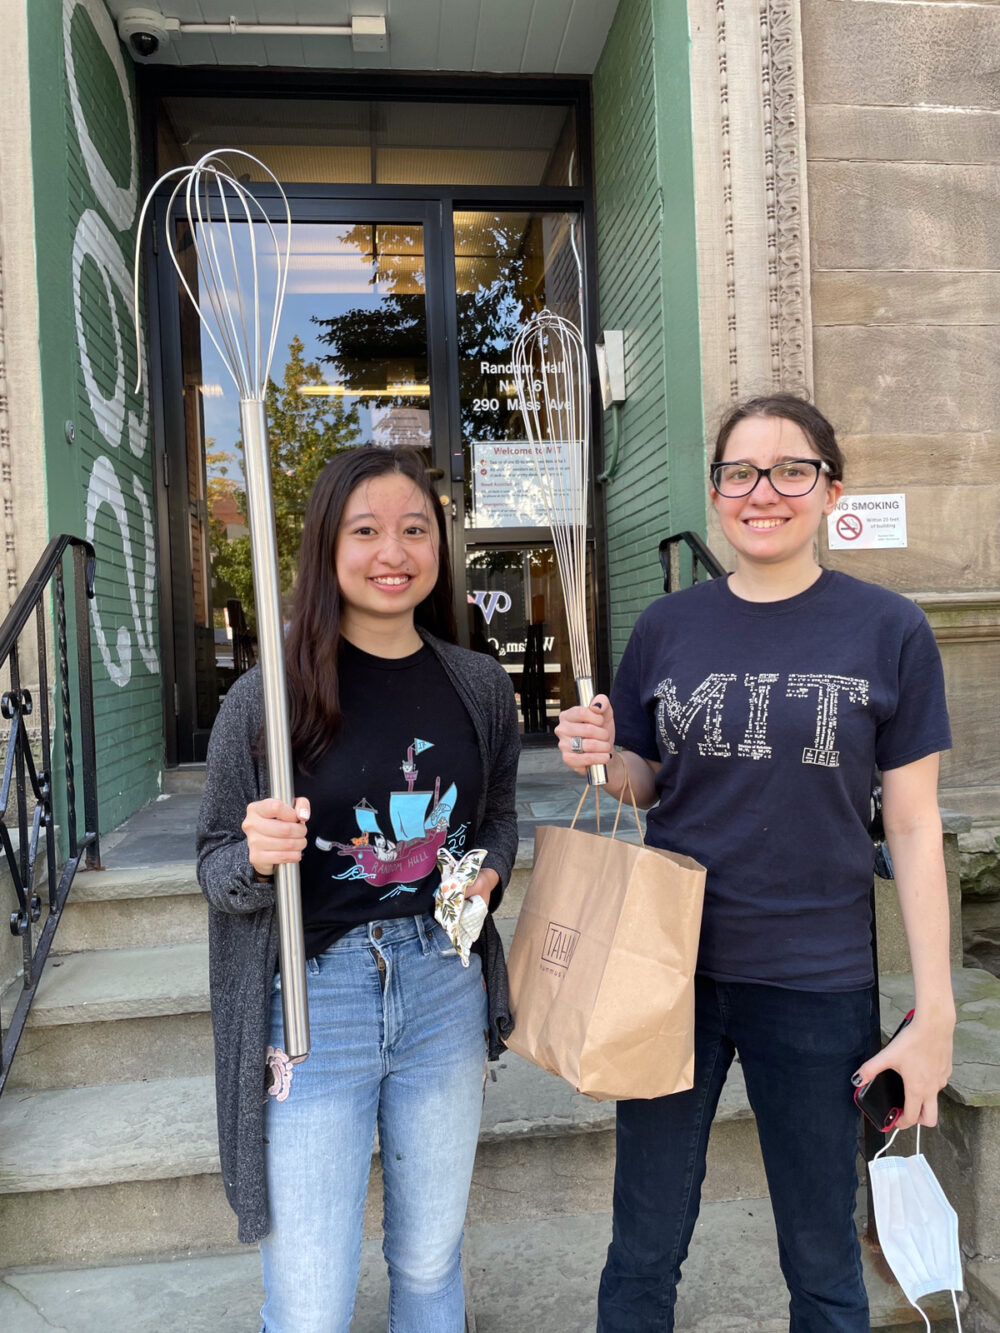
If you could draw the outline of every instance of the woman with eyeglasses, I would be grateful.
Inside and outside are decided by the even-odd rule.
[[[869,1316],[855,1222],[858,1116],[852,1092],[889,1065],[900,1071],[907,1091],[901,1125],[936,1124],[936,1096],[949,1077],[955,1012],[951,989],[947,891],[936,793],[939,753],[951,746],[940,659],[929,625],[918,606],[894,593],[818,565],[817,529],[842,496],[843,458],[830,423],[809,402],[780,393],[734,406],[720,428],[710,472],[710,498],[737,559],[732,574],[662,598],[641,613],[621,661],[611,695],[562,713],[557,733],[564,762],[581,775],[591,763],[609,764],[609,789],[619,795],[629,779],[637,801],[648,808],[647,841],[697,858],[708,870],[696,985],[694,1087],[669,1097],[618,1103],[613,1235],[599,1292],[599,1333],[650,1333],[672,1328],[677,1286],[698,1213],[710,1127],[731,1062],[738,1055],[757,1123],[790,1303],[790,1333],[869,1333]],[[883,813],[915,978],[915,1018],[882,1052],[871,1056],[873,975],[870,906],[874,851],[868,829],[873,779],[881,772]]]

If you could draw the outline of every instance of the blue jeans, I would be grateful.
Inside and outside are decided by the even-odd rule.
[[[780,1265],[790,1292],[790,1333],[869,1333],[869,1316],[854,1215],[857,1187],[858,1117],[850,1077],[870,1052],[871,992],[816,993],[743,983],[719,983],[699,977],[696,984],[695,1061],[693,1089],[658,1099],[618,1102],[613,1234],[599,1292],[598,1333],[663,1333],[673,1329],[677,1286],[699,1210],[709,1132],[729,1066],[738,1052],[757,1124],[778,1236]]]
[[[384,1178],[384,1253],[390,1276],[389,1333],[463,1333],[464,1303],[460,1259],[463,1226],[482,1110],[486,1045],[486,1000],[478,957],[465,968],[430,915],[374,922],[355,928],[306,965],[312,1049],[304,1063],[288,1067],[279,1050],[269,1058],[270,1093],[264,1122],[271,1230],[261,1247],[265,1294],[261,1328],[268,1333],[348,1333],[360,1268],[363,1219],[376,1124]],[[271,1011],[271,1046],[280,1049],[282,1038],[280,988],[276,978]]]

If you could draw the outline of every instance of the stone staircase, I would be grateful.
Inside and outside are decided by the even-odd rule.
[[[234,1221],[222,1193],[216,1149],[204,907],[192,870],[193,831],[198,773],[173,777],[169,791],[103,842],[107,872],[78,877],[0,1107],[0,1329],[14,1333],[56,1328],[76,1333],[177,1328],[225,1333],[255,1330],[261,1297],[257,1253],[236,1245]],[[594,1329],[596,1281],[608,1240],[614,1151],[613,1104],[592,1102],[509,1054],[488,1083],[478,1159],[469,1204],[466,1253],[471,1325],[481,1333],[520,1333],[532,1326],[554,1333]],[[788,1316],[754,1124],[737,1066],[713,1130],[704,1205],[681,1287],[678,1328],[714,1333],[784,1330]],[[965,1241],[976,1256],[1000,1254],[1000,1162],[995,1122],[1000,1113],[999,986],[984,974],[964,973],[964,1058],[946,1098],[940,1176],[970,1220]],[[355,1333],[385,1328],[386,1281],[378,1242],[381,1182],[374,1160]],[[876,1329],[922,1326],[869,1246],[863,1247]],[[1000,1328],[1000,1282],[985,1258],[969,1267],[973,1333]],[[502,909],[501,932],[509,940],[529,872],[530,844],[526,844]],[[905,1003],[905,980],[889,980],[885,1024],[894,1027],[893,1002]],[[948,1299],[936,1307],[940,1329],[950,1328]]]

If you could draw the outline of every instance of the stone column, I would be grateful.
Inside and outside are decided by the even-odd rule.
[[[733,399],[776,390],[810,391],[812,379],[812,336],[808,274],[803,85],[799,6],[791,0],[687,0],[692,44],[691,59],[703,388],[706,428],[710,443],[719,420]],[[709,541],[724,560],[729,552],[710,510]]]

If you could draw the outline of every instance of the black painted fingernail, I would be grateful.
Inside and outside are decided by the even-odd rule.
[[[859,1088],[863,1082],[863,1077],[861,1073],[855,1073],[851,1079],[852,1085]]]
[[[604,705],[599,702],[595,702],[592,706],[597,711],[602,711]]]

